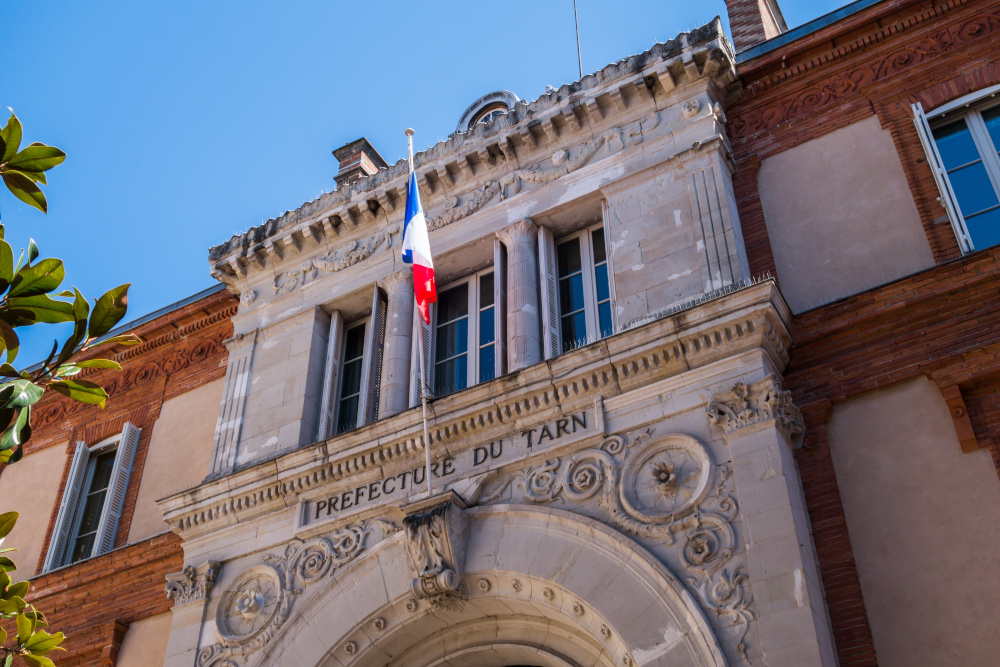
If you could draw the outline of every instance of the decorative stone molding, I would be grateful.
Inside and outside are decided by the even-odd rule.
[[[412,589],[415,597],[430,599],[457,591],[464,568],[464,554],[467,535],[466,529],[465,504],[454,492],[450,491],[403,508],[408,513],[403,521],[406,531],[406,549],[413,574]]]
[[[165,589],[166,597],[175,601],[175,607],[179,607],[207,599],[209,593],[212,588],[220,570],[220,564],[215,561],[208,561],[196,567],[188,565],[181,572],[168,574]]]
[[[518,242],[533,242],[537,231],[537,226],[530,217],[526,217],[496,232],[496,236],[509,248],[514,244]]]
[[[777,376],[772,374],[748,386],[744,383],[737,383],[731,392],[717,396],[712,400],[707,410],[710,421],[724,430],[728,436],[745,428],[769,421],[774,420],[796,447],[800,445],[805,426],[800,412],[792,401],[790,392],[781,390]]]
[[[439,215],[428,220],[428,230],[432,231],[449,225],[476,212],[497,195],[502,193],[500,184],[495,181],[491,181],[478,189],[473,191],[470,198],[464,203],[457,197],[451,197],[444,203],[445,211]]]
[[[265,554],[262,558],[265,564],[253,566],[240,574],[221,597],[216,613],[216,631],[220,641],[199,650],[196,667],[233,667],[245,662],[250,655],[266,647],[279,632],[289,618],[295,603],[307,587],[321,580],[352,561],[367,548],[367,541],[375,534],[375,543],[380,542],[399,529],[393,524],[382,520],[374,519],[342,527],[326,537],[318,537],[305,542],[293,539],[280,554]]]
[[[394,294],[401,289],[408,289],[412,292],[412,284],[413,280],[412,269],[406,268],[389,275],[379,281],[379,283],[386,291],[388,295]]]

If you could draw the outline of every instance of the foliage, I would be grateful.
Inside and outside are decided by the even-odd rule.
[[[4,225],[0,224],[0,465],[18,462],[31,435],[31,410],[49,388],[79,402],[104,406],[109,394],[97,383],[76,377],[87,369],[120,369],[118,362],[103,358],[86,358],[95,347],[141,342],[133,334],[105,337],[126,314],[128,284],[112,289],[94,301],[93,307],[77,288],[59,290],[66,276],[63,261],[53,258],[39,258],[40,252],[33,238],[15,263],[12,247],[6,242]],[[45,616],[24,601],[30,585],[27,581],[12,584],[8,573],[16,568],[8,556],[0,555],[0,618],[15,618],[16,630],[12,645],[6,646],[8,634],[0,627],[1,667],[9,667],[15,655],[34,667],[53,667],[53,662],[46,655],[64,641],[63,633],[47,634]],[[39,185],[47,185],[45,172],[63,162],[65,155],[60,149],[36,142],[21,150],[22,125],[13,112],[0,133],[0,176],[8,189],[20,200],[46,213],[48,205]],[[20,346],[17,330],[31,325],[73,323],[72,335],[60,346],[57,340],[45,361],[25,371],[14,367]],[[0,514],[0,540],[14,527],[18,513]]]

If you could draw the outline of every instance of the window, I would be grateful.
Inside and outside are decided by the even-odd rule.
[[[920,105],[914,105],[915,121],[942,195],[941,201],[947,210],[963,250],[969,251],[1000,244],[1000,108],[992,98],[986,102],[978,104],[961,100],[945,107],[930,119],[924,115]]]
[[[610,289],[603,228],[597,227],[578,233],[557,243],[556,250],[559,348],[562,353],[606,337],[613,333]]]
[[[434,329],[432,338],[434,342],[433,369],[431,373],[434,396],[442,396],[459,391],[475,384],[489,381],[496,377],[496,329],[494,272],[490,270],[473,276],[440,292],[432,321]]]
[[[336,309],[332,312],[327,349],[325,377],[318,434],[320,441],[375,421],[378,415],[383,347],[388,302],[385,292],[376,284],[372,298],[371,315],[345,326],[343,313]]]
[[[113,548],[135,452],[141,430],[127,422],[121,433],[91,446],[81,442],[77,444],[46,559],[45,570],[50,570],[108,552]]]

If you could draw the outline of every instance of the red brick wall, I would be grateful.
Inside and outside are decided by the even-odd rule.
[[[873,115],[891,132],[938,267],[800,315],[793,321],[793,347],[785,381],[803,411],[808,430],[804,446],[797,455],[841,665],[877,665],[877,660],[826,434],[826,422],[834,403],[926,373],[942,386],[959,385],[979,442],[989,445],[1000,472],[998,379],[1000,375],[1000,249],[990,249],[962,258],[911,119],[910,103],[920,101],[926,111],[970,92],[999,82],[1000,6],[994,2],[971,0],[930,1],[887,0],[737,68],[745,89],[743,100],[729,109],[729,130],[738,167],[733,180],[752,273],[776,272],[755,180],[763,159]]]

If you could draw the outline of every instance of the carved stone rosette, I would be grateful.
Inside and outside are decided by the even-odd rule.
[[[450,493],[434,497],[406,508],[408,513],[404,520],[406,535],[406,548],[414,578],[411,585],[414,595],[419,598],[432,598],[458,590],[464,567],[464,554],[467,536],[467,523],[464,511],[465,505],[457,495]]]
[[[205,647],[198,652],[197,667],[234,667],[244,662],[248,656],[268,645],[289,618],[295,602],[305,589],[352,561],[365,550],[367,541],[375,535],[376,541],[381,541],[399,529],[394,524],[376,519],[342,527],[328,536],[315,538],[308,541],[294,540],[287,545],[282,554],[267,554],[262,557],[264,564],[253,566],[242,572],[222,596],[216,614],[216,626],[219,642]]]
[[[707,410],[710,421],[724,430],[729,435],[748,427],[774,420],[796,446],[800,444],[805,426],[800,412],[792,401],[790,392],[782,390],[776,375],[772,374],[750,385],[741,382],[736,384],[731,392],[714,397]]]
[[[181,572],[168,574],[165,589],[166,597],[175,601],[175,607],[179,607],[207,599],[209,592],[212,588],[220,570],[220,563],[213,561],[208,561],[196,567],[189,565],[184,567]]]

